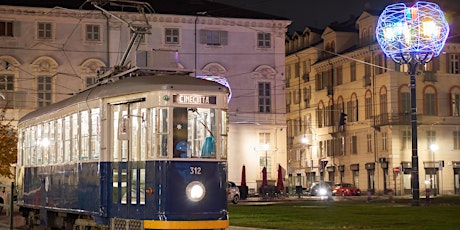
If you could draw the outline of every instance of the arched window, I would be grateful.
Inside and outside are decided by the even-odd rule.
[[[424,115],[433,116],[437,115],[437,98],[436,89],[432,86],[427,86],[424,90],[424,99],[423,97],[424,103]]]

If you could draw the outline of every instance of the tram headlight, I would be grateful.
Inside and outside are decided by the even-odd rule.
[[[185,191],[188,198],[192,201],[196,202],[201,200],[204,198],[206,191],[205,187],[201,182],[197,181],[193,181],[188,184]]]

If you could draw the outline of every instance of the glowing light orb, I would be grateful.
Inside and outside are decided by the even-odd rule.
[[[434,57],[439,55],[444,45],[449,33],[449,26],[442,11],[437,4],[428,2],[419,1],[411,6],[407,6],[403,3],[398,3],[387,6],[378,19],[378,23],[376,29],[376,37],[378,42],[385,54],[393,59],[396,63],[407,63],[411,61],[416,61],[422,63],[428,62]]]

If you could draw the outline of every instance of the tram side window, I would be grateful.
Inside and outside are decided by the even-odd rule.
[[[100,110],[98,109],[92,109],[91,112],[91,126],[90,124],[91,130],[91,140],[90,145],[91,155],[91,159],[99,159],[100,153],[100,140],[99,129],[100,125],[99,124],[99,120]]]
[[[49,139],[49,123],[44,123],[43,126],[41,144],[41,146],[43,150],[43,164],[49,164],[49,148],[50,144]]]
[[[59,163],[63,162],[64,157],[63,140],[64,142],[63,135],[63,119],[59,118],[56,123],[55,131],[56,137],[56,158],[56,162]]]
[[[227,111],[222,111],[221,114],[221,142],[220,140],[221,148],[221,158],[226,159],[227,157],[227,147],[228,139],[227,132],[228,128],[227,119]]]
[[[35,165],[36,163],[36,139],[36,127],[32,126],[30,130],[31,137],[30,135],[31,144],[30,161],[30,165]]]
[[[37,142],[36,143],[36,150],[35,154],[36,156],[36,160],[35,164],[37,165],[41,165],[43,162],[42,163],[43,153],[42,135],[42,132],[43,128],[42,124],[38,124],[40,125],[37,125],[37,129],[36,138]]]
[[[55,121],[50,121],[49,126],[49,133],[48,137],[49,147],[49,163],[52,164],[56,162],[56,150],[55,131]]]
[[[147,154],[147,145],[148,140],[147,129],[147,121],[148,119],[146,118],[147,114],[147,109],[143,108],[142,110],[141,108],[141,114],[140,119],[141,123],[140,138],[140,158],[143,162],[146,158]]]
[[[74,115],[73,113],[71,117],[72,121],[71,119],[72,126],[71,124],[72,141],[71,145],[72,149],[70,153],[71,155],[71,161],[77,161],[79,158],[79,152],[80,148],[79,141],[79,122],[78,115],[76,112]]]
[[[83,160],[88,160],[89,158],[89,151],[90,145],[89,138],[89,116],[88,111],[82,111],[80,114],[81,121],[80,125],[81,131],[81,150],[80,159]]]
[[[71,140],[71,127],[70,116],[66,116],[64,119],[64,129],[63,127],[64,135],[64,162],[70,162]]]
[[[168,108],[162,108],[156,109],[152,108],[150,113],[151,133],[152,131],[151,140],[151,145],[152,147],[150,153],[150,158],[161,157],[167,157],[168,155],[167,149],[168,139]]]

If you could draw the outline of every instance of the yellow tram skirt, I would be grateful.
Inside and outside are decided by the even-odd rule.
[[[169,221],[149,220],[144,220],[144,229],[224,229],[229,228],[229,220],[217,220],[195,221]]]

